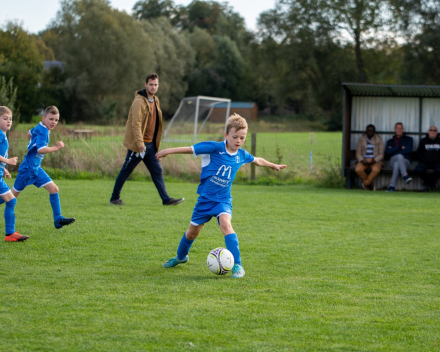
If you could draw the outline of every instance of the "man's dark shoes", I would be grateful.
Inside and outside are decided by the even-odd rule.
[[[53,223],[56,229],[59,229],[65,226],[72,224],[74,221],[75,223],[75,218],[66,218],[62,217]]]
[[[170,206],[176,205],[184,201],[184,198],[177,199],[171,198],[170,198],[169,202],[163,205]]]
[[[125,205],[125,204],[121,199],[117,199],[117,200],[110,201],[109,204],[114,205]]]

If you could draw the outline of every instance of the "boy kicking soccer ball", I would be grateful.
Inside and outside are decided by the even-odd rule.
[[[158,161],[170,154],[191,154],[202,157],[202,164],[201,181],[197,191],[199,197],[195,206],[188,230],[184,233],[177,250],[177,256],[164,263],[162,267],[169,268],[188,262],[188,253],[193,242],[199,234],[202,228],[212,217],[216,217],[221,230],[224,236],[227,249],[233,254],[235,263],[232,270],[232,278],[242,278],[245,274],[241,261],[238,238],[231,225],[232,207],[231,186],[237,172],[242,165],[248,163],[253,163],[258,166],[269,167],[279,171],[287,166],[270,163],[262,158],[254,157],[241,147],[245,141],[248,130],[247,120],[236,114],[228,118],[224,142],[217,142],[209,141],[196,144],[191,147],[183,147],[164,149],[156,154]]]
[[[6,203],[4,214],[6,231],[5,241],[9,242],[20,242],[28,239],[30,236],[24,236],[15,231],[15,206],[17,202],[9,187],[2,178],[5,177],[11,178],[11,176],[5,168],[6,164],[13,165],[17,164],[18,157],[8,158],[8,148],[9,146],[6,132],[9,131],[12,125],[12,113],[10,109],[5,106],[0,106],[0,204]]]
[[[50,106],[45,109],[41,123],[29,131],[28,136],[29,140],[28,151],[24,159],[19,168],[19,171],[13,187],[12,192],[16,198],[23,191],[25,187],[32,184],[39,188],[44,187],[49,193],[50,202],[53,210],[54,224],[55,228],[59,229],[74,222],[76,218],[64,218],[61,214],[61,210],[59,194],[59,189],[45,171],[40,167],[45,154],[55,152],[64,147],[63,141],[57,141],[55,146],[49,147],[49,141],[50,131],[59,123],[59,110],[54,106]]]

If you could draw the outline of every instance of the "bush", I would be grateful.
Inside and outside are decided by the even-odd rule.
[[[342,170],[340,164],[335,164],[330,162],[316,173],[316,177],[317,181],[316,185],[319,187],[328,188],[345,188],[345,179],[342,175]]]

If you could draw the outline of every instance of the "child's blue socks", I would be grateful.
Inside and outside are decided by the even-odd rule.
[[[16,198],[14,198],[7,202],[6,201],[5,212],[4,210],[5,225],[6,235],[14,234],[15,230],[15,207],[17,202]]]
[[[186,255],[188,255],[190,249],[194,241],[195,240],[189,240],[186,238],[186,234],[185,232],[180,242],[179,246],[177,250],[177,257],[179,260],[183,260],[184,259]]]
[[[226,247],[232,254],[233,255],[235,264],[237,264],[241,265],[241,260],[239,248],[239,242],[236,233],[234,233],[224,236]]]
[[[59,193],[52,193],[54,194],[50,194],[50,201],[53,212],[53,216],[55,222],[56,221],[62,217],[61,214],[61,209],[60,202]]]

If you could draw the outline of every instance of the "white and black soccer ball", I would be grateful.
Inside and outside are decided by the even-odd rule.
[[[224,248],[214,248],[209,254],[207,258],[207,266],[211,272],[217,275],[224,275],[231,271],[234,265],[234,258],[231,252]]]

